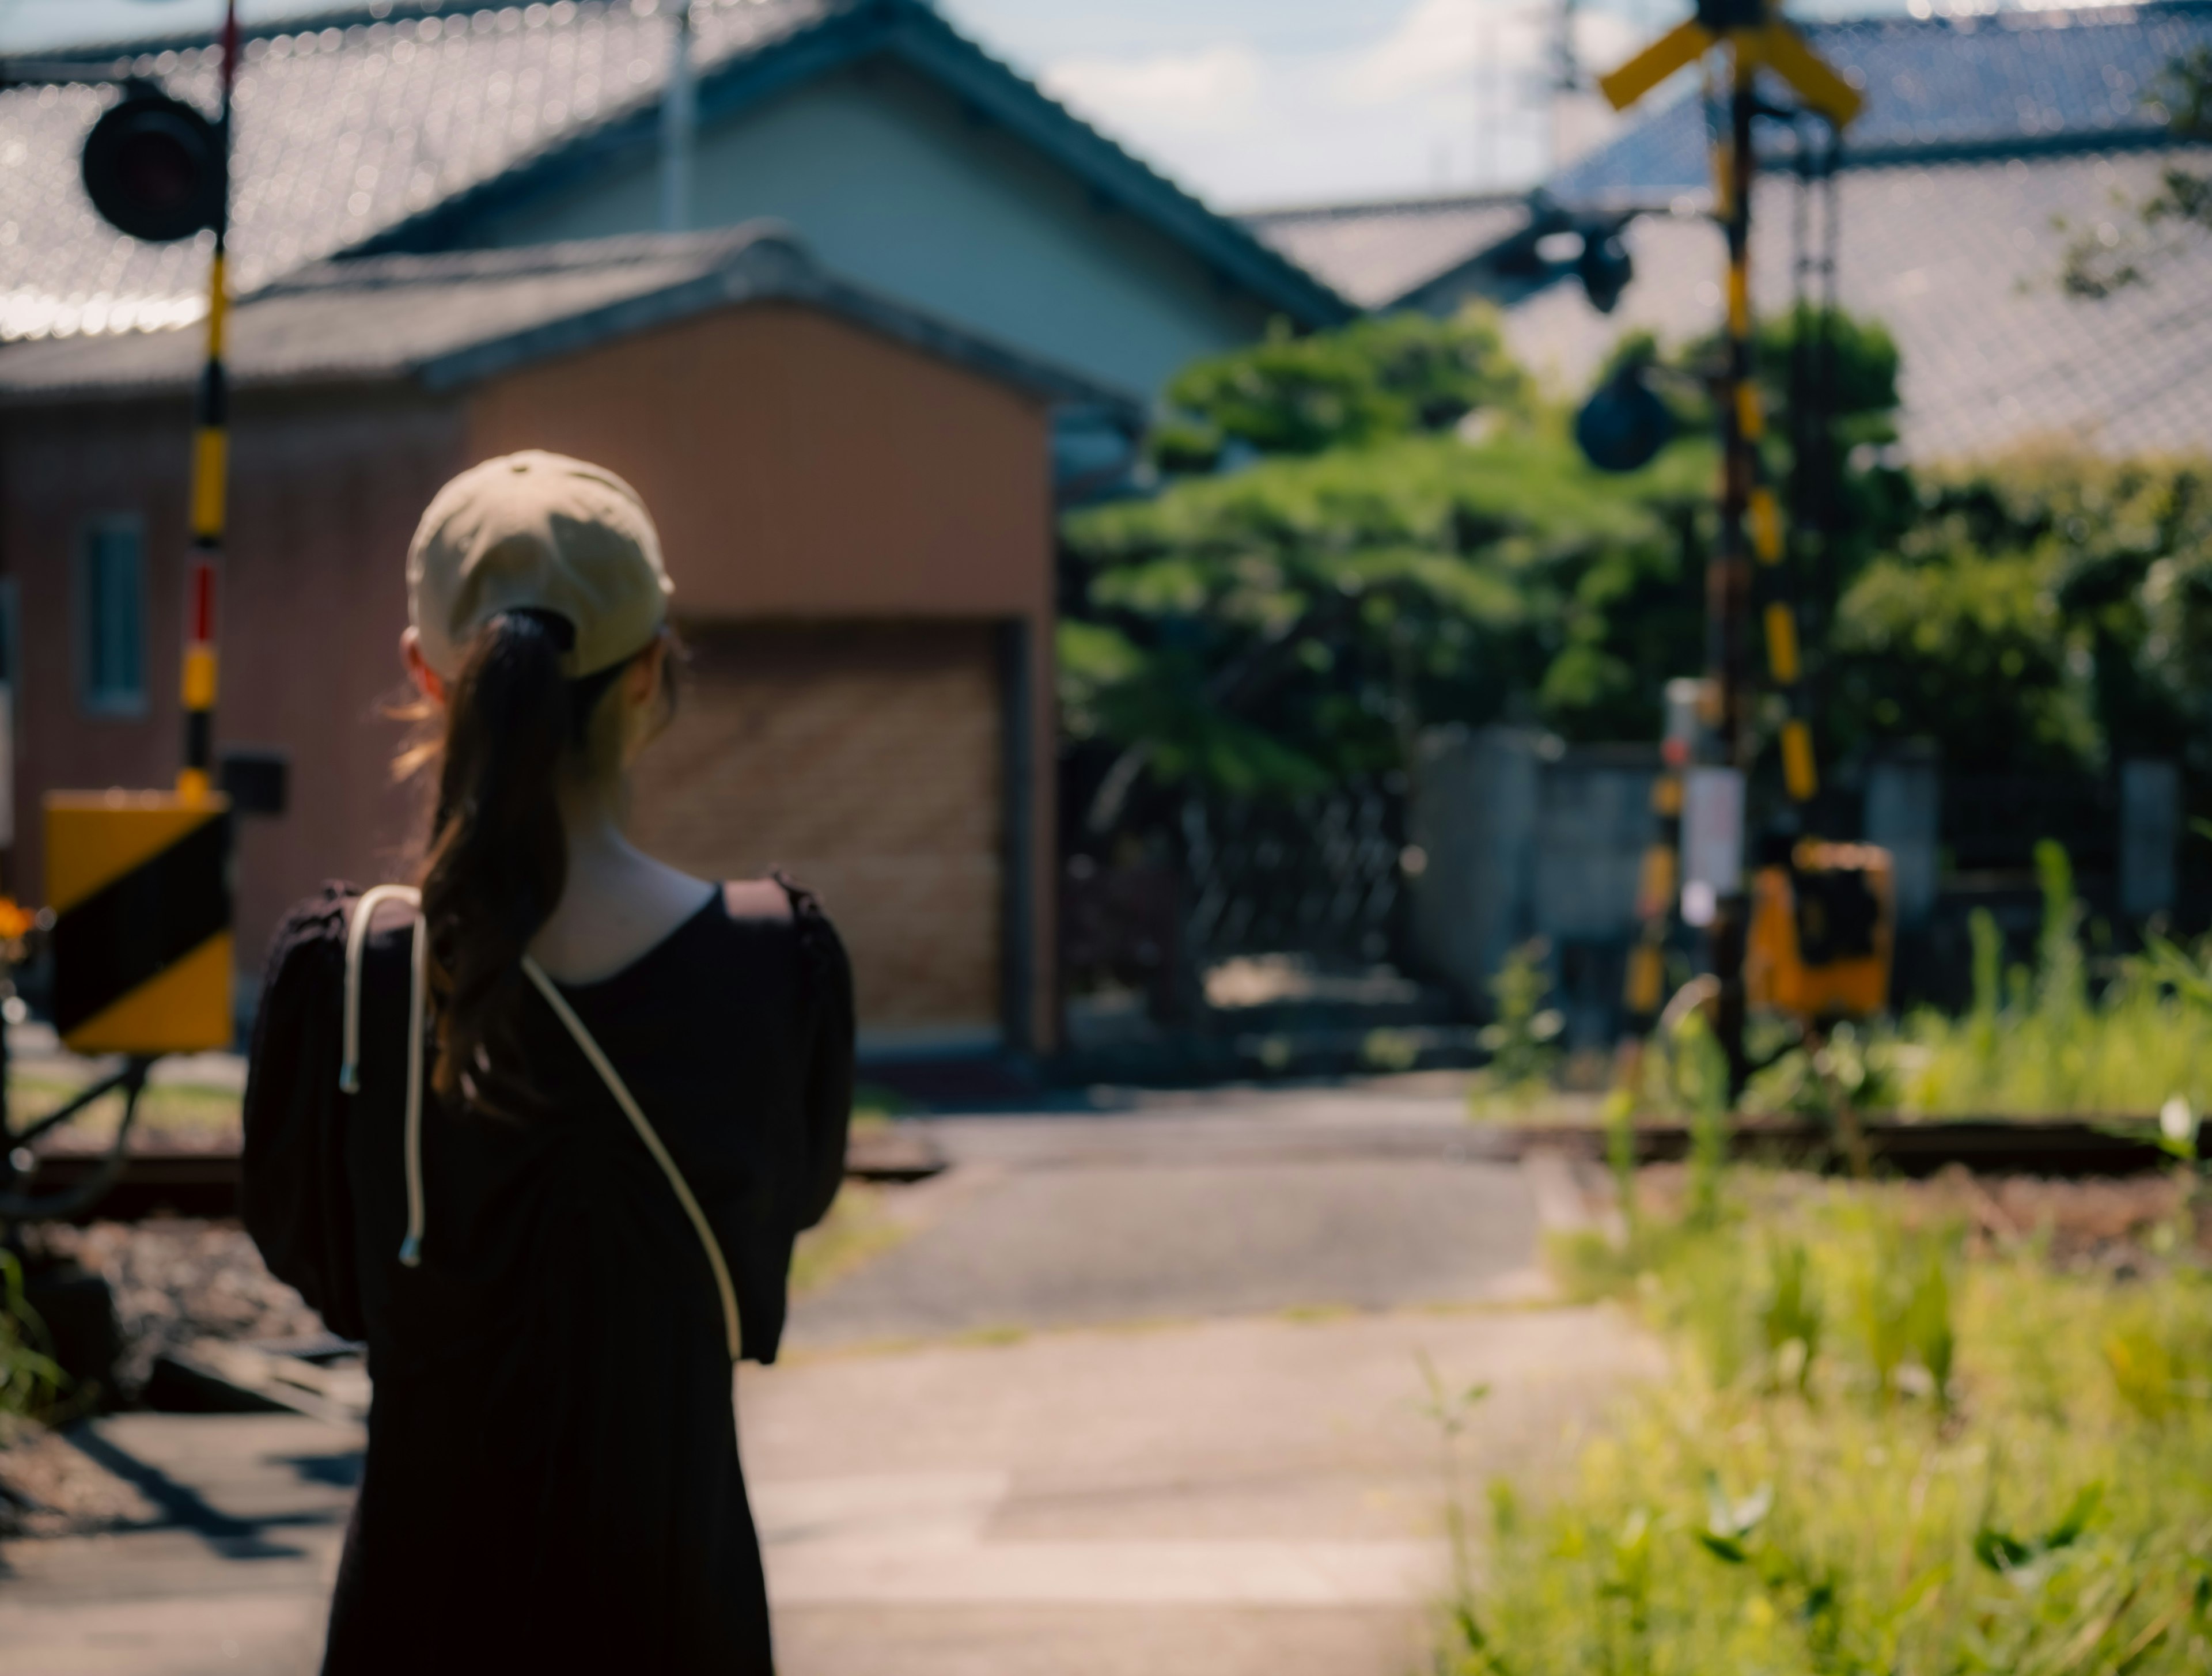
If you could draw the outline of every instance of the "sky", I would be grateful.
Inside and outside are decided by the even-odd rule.
[[[1595,98],[1553,101],[1546,86],[1556,0],[939,0],[957,26],[1153,166],[1218,207],[1240,209],[1528,185],[1557,156],[1601,138],[1610,121]],[[205,26],[220,15],[219,0],[0,0],[0,51]],[[1689,10],[1686,0],[1582,0],[1576,36],[1585,67],[1603,70]],[[328,8],[331,0],[240,0],[248,22]],[[1798,14],[1902,9],[1890,0],[1794,4]]]

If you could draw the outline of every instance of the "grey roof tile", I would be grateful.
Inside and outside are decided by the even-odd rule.
[[[458,191],[490,179],[583,125],[655,100],[669,58],[669,21],[619,0],[562,3],[370,18],[257,35],[247,42],[237,87],[235,191],[231,240],[234,289],[247,293],[287,271],[354,245]],[[210,235],[167,246],[143,245],[110,229],[94,216],[76,174],[83,134],[116,94],[95,87],[44,87],[0,91],[0,335],[14,337],[191,318],[202,305]],[[836,0],[709,0],[697,8],[699,55],[704,67],[817,21]],[[212,112],[216,100],[216,55],[210,46],[149,46],[114,58]]]
[[[350,250],[403,241],[418,217],[652,119],[672,56],[671,21],[653,0],[573,0],[472,7],[462,0],[381,0],[250,33],[237,85],[235,188],[231,239],[233,291],[246,294],[304,264]],[[202,305],[210,235],[164,247],[137,244],[98,221],[77,178],[83,135],[116,94],[110,88],[51,86],[0,90],[0,338],[167,325],[195,317]],[[914,0],[695,0],[696,55],[703,95],[717,74],[832,25],[864,23],[911,49],[914,59],[982,86],[1078,171],[1301,319],[1343,319],[1343,301],[1053,103]],[[201,36],[76,52],[76,58],[149,76],[211,112],[216,100],[217,53]]]
[[[792,301],[822,308],[921,349],[963,364],[1044,398],[1091,403],[1137,419],[1140,402],[840,280],[822,270],[787,228],[765,222],[728,231],[585,240],[526,249],[361,258],[312,265],[237,305],[232,318],[228,369],[240,388],[410,379],[433,390],[462,385],[526,362],[744,301]],[[199,332],[184,328],[84,335],[16,343],[0,357],[0,398],[17,404],[124,397],[188,387],[200,370],[204,349]]]
[[[1867,105],[1847,134],[1850,153],[1870,160],[1912,149],[2094,149],[2120,143],[2155,143],[2164,132],[2164,116],[2147,102],[2166,65],[2191,47],[2212,46],[2212,4],[2206,0],[2155,0],[2146,4],[2020,10],[1923,19],[1896,16],[1802,25],[1814,47],[1863,86]],[[1549,187],[1563,202],[1584,203],[1667,195],[1707,181],[1706,124],[1698,98],[1680,98],[1560,173]]]
[[[1255,212],[1239,218],[1261,239],[1358,304],[1370,308],[1389,306],[1428,282],[1463,264],[1526,223],[1526,201],[1521,194],[1492,194]]]
[[[1868,167],[1842,175],[1839,294],[1845,308],[1883,321],[1899,343],[1904,371],[1902,439],[1911,454],[1924,458],[1978,453],[2041,434],[2067,434],[2113,452],[2212,451],[2212,240],[2188,242],[2149,266],[2149,282],[2095,302],[2064,297],[2057,284],[2064,239],[2051,225],[2055,215],[2094,223],[2115,191],[2144,193],[2168,162],[2212,171],[2212,149]],[[1623,332],[1644,328],[1676,343],[1715,330],[1723,254],[1717,229],[1700,217],[1642,216],[1626,232],[1638,273],[1614,316],[1599,316],[1571,284],[1553,284],[1508,312],[1507,339],[1530,365],[1563,390],[1580,391]],[[1790,306],[1792,181],[1769,176],[1754,197],[1753,292],[1762,313]]]

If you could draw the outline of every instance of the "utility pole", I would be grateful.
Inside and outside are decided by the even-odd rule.
[[[1585,80],[1579,58],[1576,32],[1580,0],[1557,0],[1554,15],[1554,34],[1551,51],[1552,70],[1547,93],[1547,167],[1552,173],[1559,169],[1565,161],[1567,119],[1572,100],[1584,90]]]
[[[692,220],[693,158],[696,132],[695,28],[690,0],[678,0],[673,10],[671,58],[661,109],[662,150],[660,228],[665,234],[688,231]]]

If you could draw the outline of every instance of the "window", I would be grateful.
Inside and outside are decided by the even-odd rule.
[[[85,531],[81,562],[81,604],[82,695],[86,708],[97,715],[139,715],[146,709],[145,660],[145,587],[142,533],[134,520],[112,519],[93,524]]]

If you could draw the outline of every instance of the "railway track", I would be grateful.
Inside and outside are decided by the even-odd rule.
[[[116,1186],[73,1221],[137,1221],[159,1213],[212,1218],[238,1216],[241,1159],[236,1150],[149,1152],[134,1155]],[[856,1133],[848,1151],[847,1178],[884,1183],[911,1182],[935,1175],[947,1166],[942,1154],[927,1135],[902,1128]],[[101,1165],[103,1154],[43,1153],[29,1186],[41,1195],[70,1190],[88,1179]]]
[[[2031,1119],[1990,1116],[1936,1120],[1868,1114],[1858,1120],[1869,1163],[1877,1173],[1923,1178],[1954,1165],[1987,1175],[2025,1175],[2059,1178],[2132,1175],[2160,1171],[2172,1163],[2159,1142],[2156,1120],[2067,1115]],[[1824,1120],[1754,1116],[1733,1122],[1729,1137],[1731,1157],[1820,1170],[1841,1169],[1844,1162],[1839,1133]],[[1607,1134],[1597,1126],[1533,1124],[1510,1130],[1512,1149],[1520,1153],[1542,1149],[1595,1157],[1607,1156]],[[1639,1121],[1633,1131],[1639,1164],[1685,1159],[1692,1148],[1688,1126],[1675,1121]]]

